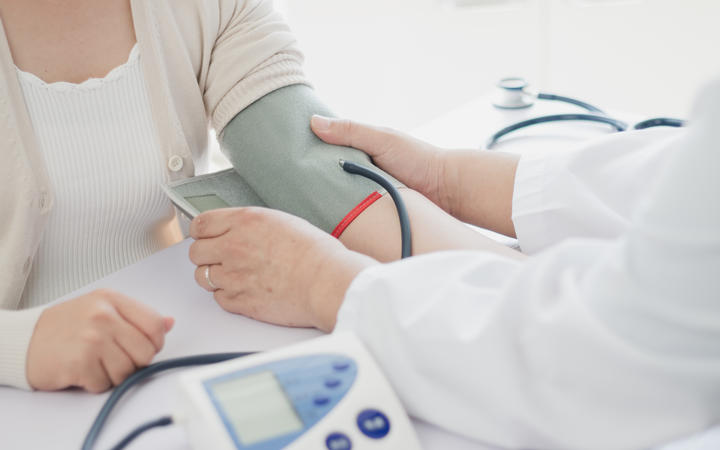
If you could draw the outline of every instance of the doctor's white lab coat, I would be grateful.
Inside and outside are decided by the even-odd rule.
[[[520,161],[513,200],[513,218],[521,248],[533,256],[520,262],[486,252],[442,252],[365,270],[352,283],[338,317],[337,330],[352,330],[362,338],[387,374],[409,413],[439,426],[488,443],[514,448],[580,449],[639,449],[653,446],[720,423],[720,81],[703,90],[688,130],[658,129],[612,135],[566,156]]]

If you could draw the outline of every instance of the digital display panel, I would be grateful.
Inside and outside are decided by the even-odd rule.
[[[200,213],[210,210],[230,207],[227,203],[218,196],[213,194],[206,195],[185,197],[185,200],[198,210]]]
[[[267,371],[222,382],[213,385],[212,392],[223,410],[228,421],[243,445],[249,445],[302,430],[304,426],[282,388],[272,372]]]

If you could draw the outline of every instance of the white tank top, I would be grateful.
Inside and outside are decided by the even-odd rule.
[[[167,175],[152,118],[141,65],[139,51],[136,44],[127,62],[111,71],[106,77],[75,84],[62,82],[47,84],[32,74],[17,70],[19,79],[40,150],[46,163],[55,198],[54,208],[51,213],[23,294],[21,307],[25,308],[42,305],[141,259],[162,248],[163,244],[153,233],[158,223],[165,221],[174,214],[173,208],[161,189]]]

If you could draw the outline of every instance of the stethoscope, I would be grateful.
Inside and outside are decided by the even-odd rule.
[[[486,148],[490,149],[503,137],[517,130],[538,124],[561,121],[582,121],[602,123],[610,125],[618,132],[622,132],[628,130],[628,124],[620,120],[610,117],[602,110],[581,100],[554,94],[532,91],[525,79],[517,77],[502,78],[497,85],[498,90],[492,104],[497,108],[504,109],[524,109],[532,106],[536,99],[558,101],[578,106],[585,109],[588,113],[576,113],[556,114],[537,117],[521,121],[503,128],[491,136],[487,141]],[[634,125],[633,129],[637,130],[660,126],[681,127],[685,125],[685,121],[678,119],[661,117],[645,120]]]

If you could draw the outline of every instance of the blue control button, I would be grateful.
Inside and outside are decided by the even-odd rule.
[[[334,370],[339,372],[346,371],[350,366],[350,362],[346,361],[335,361],[332,366]]]
[[[388,418],[380,411],[373,409],[366,409],[359,414],[357,418],[357,424],[361,432],[367,436],[374,439],[379,439],[384,437],[390,432],[390,423]]]
[[[326,396],[322,395],[318,395],[313,399],[313,403],[317,406],[323,406],[328,404],[330,400],[330,398]]]
[[[341,380],[336,378],[328,378],[329,379],[326,379],[324,385],[328,388],[332,389],[336,388],[341,385]]]
[[[329,435],[326,439],[326,446],[328,450],[351,450],[352,446],[350,439],[344,434],[335,432]]]

